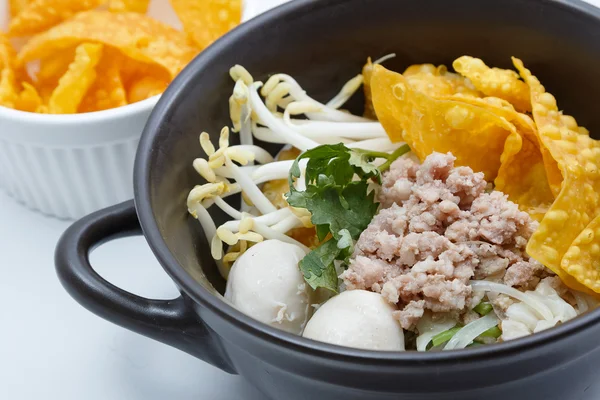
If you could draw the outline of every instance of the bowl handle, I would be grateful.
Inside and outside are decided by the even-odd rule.
[[[99,211],[83,218],[75,223],[66,230],[58,242],[55,253],[55,263],[58,276],[62,284],[74,299],[90,311],[109,321],[135,332],[172,346],[203,360],[229,373],[235,373],[217,335],[201,321],[191,305],[191,300],[184,295],[174,300],[154,300],[135,295],[117,287],[107,281],[94,271],[89,261],[89,252],[96,246],[104,242],[121,237],[142,234],[133,201],[129,201]]]

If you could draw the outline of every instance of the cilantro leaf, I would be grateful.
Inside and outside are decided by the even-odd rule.
[[[364,181],[353,181],[342,187],[334,185],[314,186],[307,187],[306,194],[304,201],[305,206],[312,214],[311,220],[314,225],[319,226],[319,232],[322,236],[322,226],[326,226],[335,239],[339,239],[338,232],[344,229],[348,230],[352,238],[356,240],[371,221],[379,205],[374,200],[374,192],[368,193],[368,183]],[[293,207],[300,207],[296,204],[293,204],[288,200]]]
[[[320,287],[326,288],[337,293],[338,289],[338,278],[335,268],[334,261],[340,252],[338,248],[336,240],[330,239],[313,250],[300,261],[299,265],[300,269],[304,276],[306,282],[315,290]]]
[[[321,225],[316,225],[316,230],[317,236],[319,241],[323,241],[326,238],[330,231],[329,228],[329,226],[325,224]]]
[[[353,245],[353,241],[351,236],[348,230],[347,229],[343,229],[338,232],[338,234],[339,238],[337,242],[337,246],[339,250],[345,249],[352,246]]]
[[[352,166],[360,168],[363,172],[365,177],[375,177],[379,183],[380,181],[380,172],[376,166],[371,162],[373,158],[368,151],[364,151],[357,149],[352,151],[349,162]]]
[[[340,251],[337,257],[338,260],[342,260],[344,264],[348,264],[350,256],[351,256],[354,250],[354,241],[351,236],[348,230],[344,229],[337,233],[339,237],[337,241],[337,246]]]
[[[391,154],[359,149],[350,149],[341,144],[323,145],[307,151],[297,157],[292,166],[289,176],[290,192],[286,194],[287,201],[291,207],[304,208],[311,212],[311,222],[315,225],[319,241],[323,241],[331,234],[330,238],[308,254],[299,264],[306,281],[314,289],[322,286],[337,293],[337,277],[334,261],[339,260],[346,262],[352,253],[354,242],[367,227],[376,213],[379,205],[375,200],[375,192],[369,189],[369,179],[381,183],[381,173],[397,158],[410,150],[406,144]],[[302,176],[298,161],[308,159],[304,176],[306,189],[302,191],[295,189],[294,182]],[[378,168],[371,162],[377,158],[383,158],[387,161]]]

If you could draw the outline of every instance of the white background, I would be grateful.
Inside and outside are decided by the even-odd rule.
[[[263,396],[240,378],[229,375],[179,351],[118,327],[99,318],[85,310],[69,297],[56,278],[53,262],[54,245],[68,224],[27,210],[0,191],[0,353],[0,399],[13,400],[53,399],[68,400],[149,400],[182,399],[231,400],[266,400]],[[117,285],[134,293],[149,297],[166,299],[176,297],[178,292],[152,255],[143,238],[135,237],[111,242],[101,247],[92,254],[92,262],[99,273]],[[279,0],[258,0],[258,10],[279,2]],[[600,0],[591,0],[592,4],[599,4]]]
[[[46,217],[28,210],[0,191],[0,345],[0,399],[9,400],[59,399],[64,400],[151,400],[182,399],[231,400],[235,399],[262,400],[266,399],[239,377],[229,375],[184,353],[116,326],[90,313],[73,300],[62,287],[56,276],[53,263],[54,246],[69,223]],[[177,290],[153,256],[142,237],[133,237],[110,242],[92,253],[92,263],[100,274],[118,286],[137,294],[152,298],[165,299],[178,297]]]

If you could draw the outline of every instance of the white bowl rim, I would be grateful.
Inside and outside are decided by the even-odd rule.
[[[59,124],[63,125],[80,124],[84,123],[87,124],[106,120],[107,119],[118,119],[143,112],[146,112],[154,107],[160,98],[161,93],[141,101],[110,109],[85,113],[63,114],[47,114],[23,111],[1,106],[0,107],[0,120],[7,119],[19,122],[38,124],[56,125]]]

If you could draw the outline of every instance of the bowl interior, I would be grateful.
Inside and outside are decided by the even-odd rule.
[[[224,284],[210,255],[209,247],[198,222],[187,214],[185,201],[190,188],[203,182],[192,167],[193,159],[203,155],[197,138],[202,131],[208,131],[215,142],[221,127],[231,125],[228,115],[228,99],[234,86],[227,72],[233,64],[243,64],[258,80],[281,71],[290,74],[316,99],[327,100],[336,93],[344,82],[361,71],[361,67],[369,56],[376,58],[391,53],[397,56],[385,63],[387,67],[399,71],[414,63],[450,64],[457,57],[465,54],[481,58],[490,66],[511,67],[510,56],[519,57],[557,98],[560,108],[572,115],[597,138],[600,131],[599,101],[592,93],[600,93],[600,80],[596,78],[600,63],[600,13],[594,8],[579,2],[506,0],[497,2],[431,0],[409,1],[365,0],[333,0],[311,1],[298,0],[243,25],[200,55],[181,75],[162,98],[148,125],[138,153],[136,181],[138,203],[147,202],[164,243],[180,265],[172,268],[183,268],[189,276],[209,290],[223,291]],[[360,94],[352,100],[351,109],[360,112],[362,100]],[[213,209],[216,221],[222,222],[226,217]]]

